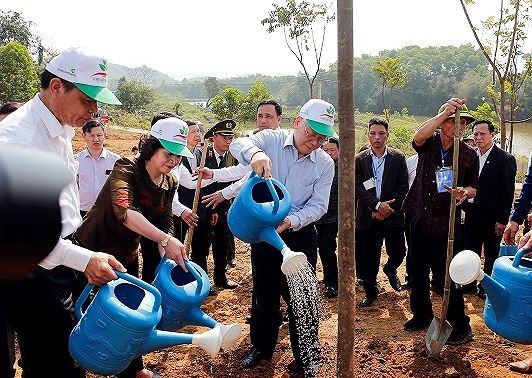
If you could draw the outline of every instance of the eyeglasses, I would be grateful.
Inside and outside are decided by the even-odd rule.
[[[312,130],[311,130],[309,126],[305,123],[305,133],[308,139],[312,140],[310,141],[315,141],[319,143],[321,145],[325,144],[328,140],[329,138],[327,137],[316,133]]]

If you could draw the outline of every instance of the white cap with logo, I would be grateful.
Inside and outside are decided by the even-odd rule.
[[[46,70],[60,78],[76,85],[77,88],[89,97],[102,103],[116,105],[122,105],[118,98],[107,88],[108,82],[107,61],[101,57],[85,54],[78,48],[69,48],[51,60],[46,66]]]
[[[172,154],[193,158],[194,156],[187,147],[187,138],[189,129],[187,123],[175,117],[171,117],[158,120],[151,128],[150,134],[158,139],[164,148]]]
[[[319,134],[330,137],[339,138],[333,127],[334,123],[335,109],[333,105],[321,99],[311,99],[301,107],[299,115],[305,120],[312,130]]]

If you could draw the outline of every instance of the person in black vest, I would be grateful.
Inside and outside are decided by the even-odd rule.
[[[229,200],[225,200],[215,207],[211,216],[211,225],[213,229],[213,241],[212,245],[214,265],[214,275],[213,280],[215,286],[225,289],[234,289],[239,285],[235,282],[226,278],[226,264],[228,255],[234,254],[235,246],[234,237],[229,229],[227,222],[227,213],[231,203]],[[205,163],[205,167],[212,169],[227,167],[238,163],[228,151],[230,144],[234,137],[234,128],[237,123],[233,120],[229,119],[217,123],[205,133],[205,140],[212,138],[212,144],[208,148]],[[229,185],[231,183],[222,183],[217,182],[203,188],[206,194],[213,193]]]
[[[334,160],[335,170],[333,181],[331,187],[328,206],[327,213],[315,223],[318,239],[318,246],[319,254],[323,269],[323,283],[325,287],[324,296],[331,298],[338,296],[338,273],[337,258],[336,254],[337,244],[336,240],[338,231],[338,169],[339,147],[339,140],[336,138],[329,138],[328,142],[321,147]]]

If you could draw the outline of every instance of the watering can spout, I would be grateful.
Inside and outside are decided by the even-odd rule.
[[[494,311],[496,319],[499,321],[505,316],[508,309],[510,295],[508,291],[505,287],[488,275],[484,275],[483,279],[480,282],[486,293],[489,299]]]
[[[261,240],[268,243],[280,251],[284,249],[286,246],[284,242],[279,235],[274,227],[265,227],[260,233],[260,237],[259,235],[260,240]]]
[[[220,350],[222,341],[219,328],[215,328],[200,334],[188,334],[164,331],[156,330],[156,329],[151,332],[144,343],[143,343],[139,353],[144,354],[157,350],[183,344],[194,344],[199,346],[212,357],[215,357]]]
[[[478,280],[484,289],[493,307],[497,320],[502,319],[508,310],[509,302],[509,295],[508,291],[503,285],[484,273],[481,269],[481,261],[479,255],[470,250],[464,250],[456,255],[451,262],[449,269],[449,273],[453,281],[461,285],[465,285]]]

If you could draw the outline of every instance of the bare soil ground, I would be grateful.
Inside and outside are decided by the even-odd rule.
[[[357,377],[388,377],[392,378],[413,377],[427,378],[446,377],[483,377],[487,378],[524,377],[508,370],[508,363],[532,355],[532,348],[510,342],[497,336],[487,328],[482,319],[484,301],[474,295],[465,295],[466,307],[476,336],[472,342],[461,346],[445,346],[439,356],[431,359],[427,358],[424,351],[424,338],[426,331],[410,333],[403,331],[403,323],[410,318],[407,291],[395,292],[389,285],[382,271],[379,275],[380,296],[374,305],[367,309],[357,308],[351,319],[356,330],[355,367]],[[239,361],[249,348],[249,327],[244,321],[249,312],[252,286],[251,282],[249,249],[245,244],[237,242],[237,267],[230,270],[228,276],[240,284],[237,289],[221,291],[217,296],[208,297],[202,309],[218,321],[224,323],[239,322],[244,328],[242,338],[234,350],[223,352],[213,359],[197,348],[190,346],[180,346],[148,354],[145,358],[146,366],[163,377],[220,378],[286,378],[290,376],[285,367],[292,361],[287,323],[281,327],[278,344],[273,359],[269,361],[262,361],[255,369],[249,370],[241,368]],[[320,341],[322,348],[322,362],[318,376],[322,378],[336,376],[338,300],[322,297],[323,310],[320,331]],[[138,135],[109,130],[108,147],[125,156],[131,156],[131,148],[138,139]],[[436,314],[440,311],[440,297],[432,295]],[[356,297],[349,299],[358,302],[364,297],[361,288],[357,288]],[[79,150],[83,145],[76,136],[74,149]],[[185,331],[190,332],[203,330],[188,326]],[[321,278],[321,267],[318,265],[318,278]],[[400,278],[404,277],[404,270],[399,272]]]

